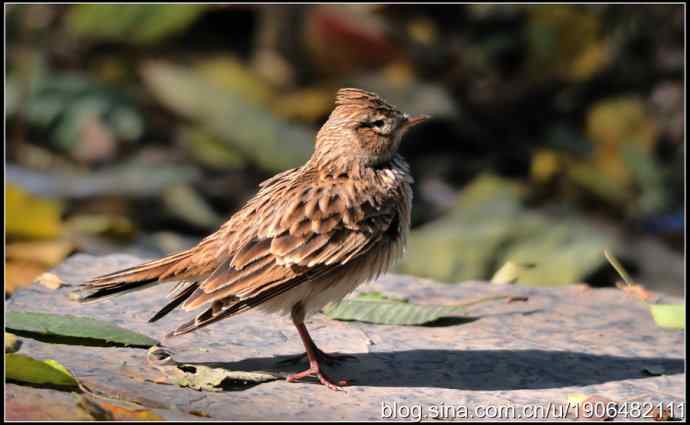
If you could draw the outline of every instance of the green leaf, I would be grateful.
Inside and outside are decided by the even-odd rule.
[[[376,291],[370,291],[368,292],[362,292],[358,294],[356,298],[357,300],[383,301],[398,302],[405,303],[409,302],[407,299],[388,296],[380,292]]]
[[[6,370],[6,377],[8,380],[40,385],[52,385],[64,387],[78,387],[78,382],[69,371],[61,364],[54,360],[37,360],[23,354],[10,353],[5,354]]]
[[[385,301],[357,300],[344,300],[334,306],[326,308],[325,312],[328,317],[336,320],[357,321],[379,324],[394,325],[421,325],[449,316],[461,314],[465,311],[464,307],[436,305],[417,305],[408,303]]]
[[[649,306],[652,315],[657,325],[663,328],[674,329],[684,329],[685,309],[685,304],[650,304]]]
[[[57,315],[44,313],[24,312],[10,312],[5,315],[6,323],[6,329],[20,335],[43,338],[63,337],[60,342],[85,345],[105,345],[112,344],[136,347],[149,347],[158,342],[144,335],[115,326],[107,322],[87,317],[80,317],[68,315]]]
[[[71,7],[67,16],[66,24],[70,31],[79,36],[96,40],[104,40],[134,44],[150,44],[158,42],[165,38],[182,31],[194,22],[206,9],[206,5],[160,5],[130,4],[126,5],[118,4],[82,4]]]
[[[377,324],[396,325],[421,325],[428,324],[442,318],[459,315],[465,313],[468,306],[499,299],[507,299],[507,296],[495,296],[472,300],[461,304],[449,305],[413,304],[404,299],[390,298],[377,292],[361,293],[357,298],[344,300],[336,304],[332,304],[325,307],[324,312],[329,318],[348,321],[358,321]]]
[[[304,163],[313,150],[314,133],[310,128],[277,118],[267,109],[247,101],[240,92],[226,88],[210,80],[200,72],[191,69],[160,61],[149,61],[142,66],[141,73],[146,85],[159,102],[172,111],[199,125],[202,129],[267,170],[276,171],[294,167]]]

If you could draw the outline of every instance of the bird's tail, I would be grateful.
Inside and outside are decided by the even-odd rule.
[[[93,291],[79,300],[83,302],[90,302],[147,288],[173,279],[180,280],[180,272],[184,270],[184,264],[191,254],[191,250],[187,250],[161,259],[148,262],[135,266],[93,278],[83,284],[82,290]]]

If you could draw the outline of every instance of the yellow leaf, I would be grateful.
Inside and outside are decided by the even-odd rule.
[[[77,387],[78,383],[71,373],[62,365],[54,360],[49,360],[41,361],[22,354],[10,353],[5,354],[6,368],[6,379],[14,381],[23,382],[40,385],[43,384],[72,387]]]
[[[6,192],[6,234],[9,236],[32,238],[55,238],[62,232],[60,217],[62,207],[60,202],[53,200],[43,199],[30,194],[18,186],[7,182],[5,186]]]
[[[652,315],[657,325],[663,328],[674,329],[684,329],[685,321],[685,306],[682,304],[650,304],[649,306]]]
[[[13,353],[19,350],[21,346],[21,340],[17,339],[16,335],[6,332],[4,333],[5,347],[5,353]]]

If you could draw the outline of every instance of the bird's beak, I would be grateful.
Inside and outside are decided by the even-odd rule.
[[[421,114],[423,115],[420,115],[406,116],[405,124],[405,128],[408,129],[431,118],[431,116]]]

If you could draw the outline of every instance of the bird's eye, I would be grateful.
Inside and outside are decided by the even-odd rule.
[[[384,124],[384,120],[380,119],[373,122],[372,121],[372,126],[377,127],[383,127],[385,123]]]

